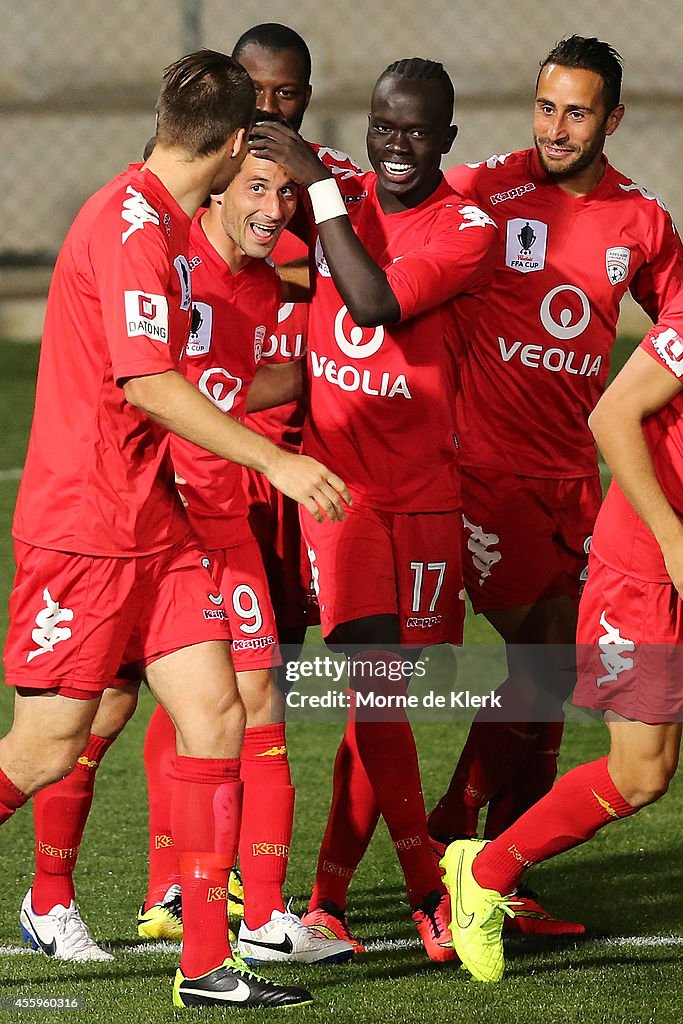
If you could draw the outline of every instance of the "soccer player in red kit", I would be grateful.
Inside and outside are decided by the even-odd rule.
[[[382,75],[373,90],[367,148],[374,171],[363,176],[363,197],[346,205],[332,175],[299,136],[280,124],[255,125],[249,140],[252,151],[275,159],[308,189],[320,238],[309,324],[308,366],[309,388],[303,450],[322,454],[332,450],[347,476],[354,503],[338,535],[317,528],[308,516],[301,522],[317,576],[323,634],[329,645],[358,652],[373,671],[364,679],[351,668],[350,685],[360,693],[406,694],[400,643],[416,647],[461,640],[463,611],[460,553],[459,473],[452,410],[456,380],[455,357],[479,308],[494,265],[497,234],[493,221],[446,185],[439,164],[455,138],[452,83],[441,64],[414,58],[393,63]],[[352,712],[348,730],[400,860],[414,920],[430,958],[451,959],[447,896],[429,848],[414,737],[407,716],[399,710],[391,719]],[[326,906],[312,906],[303,921],[332,930],[344,924],[344,904],[333,896],[335,881],[345,878],[345,837],[337,833],[334,862],[328,864]]]
[[[476,835],[479,810],[488,803],[485,837],[495,837],[553,785],[563,726],[562,704],[576,681],[574,645],[578,597],[585,578],[588,548],[601,494],[595,448],[586,422],[606,383],[621,301],[627,289],[653,320],[682,283],[681,243],[670,217],[657,197],[610,166],[602,150],[622,119],[620,58],[610,45],[597,39],[574,36],[561,41],[540,64],[534,116],[535,147],[448,171],[447,180],[488,212],[500,225],[504,247],[483,314],[462,360],[457,415],[463,469],[464,577],[474,610],[486,616],[508,644],[508,678],[499,690],[503,708],[495,721],[487,710],[476,717],[449,787],[429,817],[429,833],[441,849],[454,836]],[[585,930],[579,925],[554,921],[532,897],[519,896],[524,905],[512,925],[522,930],[556,933]]]
[[[230,662],[226,624],[209,598],[216,591],[175,490],[168,447],[171,430],[224,458],[257,466],[318,515],[342,516],[343,482],[314,461],[301,462],[224,415],[178,372],[178,360],[187,340],[191,314],[190,272],[186,253],[191,220],[207,194],[224,192],[244,157],[243,137],[254,113],[254,90],[244,70],[223,54],[201,50],[168,67],[157,107],[157,145],[147,164],[125,172],[87,201],[68,233],[56,265],[47,306],[33,426],[13,527],[17,564],[5,658],[7,682],[16,688],[14,723],[0,743],[0,820],[6,820],[35,792],[69,772],[84,749],[103,689],[111,684],[121,664],[134,660],[144,667],[149,686],[178,726],[177,753],[173,766],[172,831],[180,862],[185,906],[185,934],[180,968],[174,985],[174,1004],[297,1005],[310,1002],[310,993],[265,982],[232,960],[228,944],[225,901],[211,895],[224,891],[236,851],[241,799],[238,762],[245,717]],[[66,907],[58,929],[68,926],[73,907]]]
[[[307,626],[319,623],[319,614],[310,582],[311,569],[302,539],[297,505],[272,486],[261,473],[245,469],[250,522],[264,559],[281,644],[286,648],[288,658],[295,660],[304,640]],[[232,55],[248,72],[255,86],[258,107],[267,113],[283,117],[298,132],[311,97],[311,55],[305,40],[290,27],[276,23],[263,23],[248,29],[235,44]],[[262,357],[265,363],[278,363],[301,359],[305,353],[308,319],[308,303],[287,301],[280,308],[277,325],[264,342]],[[289,451],[299,451],[305,407],[303,398],[250,415],[246,423]],[[360,192],[360,170],[346,153],[309,143],[337,180],[345,195]],[[307,224],[299,224],[306,241],[290,230],[283,232],[272,255],[276,265],[308,260],[310,243],[316,238]],[[300,204],[297,216],[300,220],[306,212],[305,204]]]
[[[501,930],[504,914],[515,911],[515,889],[525,868],[585,842],[601,828],[629,816],[663,796],[677,768],[680,747],[683,689],[680,656],[683,632],[683,294],[677,294],[604,395],[589,418],[591,428],[614,478],[597,518],[589,560],[588,580],[578,609],[579,677],[573,703],[603,711],[610,737],[609,756],[578,767],[563,775],[549,792],[494,841],[460,840],[448,846],[443,862],[454,906],[453,937],[464,965],[481,981],[498,981],[504,970]]]
[[[246,716],[240,771],[244,791],[239,848],[240,868],[244,882],[244,918],[240,926],[239,950],[248,961],[344,962],[354,955],[349,943],[320,935],[285,908],[282,894],[291,843],[295,795],[291,780],[284,722],[284,699],[270,670],[280,662],[275,622],[261,555],[249,525],[246,493],[242,485],[242,466],[224,462],[183,439],[173,437],[170,450],[190,522],[207,555],[218,592],[209,598],[219,607],[226,607],[232,634],[231,652]],[[189,255],[193,296],[193,322],[183,372],[223,412],[242,422],[247,412],[247,395],[262,360],[263,345],[275,329],[282,288],[276,271],[267,259],[297,207],[297,185],[274,163],[249,155],[222,197],[212,196],[209,209],[197,215],[190,230]],[[150,800],[150,886],[138,920],[139,933],[148,937],[168,937],[168,916],[180,895],[173,847],[168,842],[168,760],[173,726],[161,706],[153,714],[144,743]]]

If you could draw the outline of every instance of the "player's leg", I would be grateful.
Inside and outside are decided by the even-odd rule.
[[[672,585],[648,583],[618,574],[591,556],[589,580],[581,603],[578,629],[580,674],[573,702],[605,712],[611,747],[609,756],[573,769],[560,778],[549,793],[501,835],[490,843],[453,843],[443,859],[456,910],[453,923],[456,947],[470,969],[484,980],[497,980],[503,970],[502,949],[497,943],[504,913],[501,899],[514,890],[525,868],[589,840],[600,828],[632,814],[663,796],[678,763],[683,697],[680,680],[681,602]],[[463,901],[478,908],[470,926],[462,912]],[[458,876],[464,878],[464,892],[455,884]],[[486,955],[482,958],[482,934]]]
[[[16,692],[13,724],[9,734],[0,743],[0,824],[6,820],[33,795],[71,772],[86,745],[100,696],[83,690],[80,699],[52,691],[23,689]],[[20,921],[23,936],[34,948],[59,959],[74,960],[111,959],[110,955],[95,946],[72,901],[52,906],[44,913],[37,913],[31,902],[32,892],[30,888],[21,906]]]
[[[243,802],[239,846],[239,857],[244,893],[243,917],[239,931],[239,950],[246,961],[339,962],[351,958],[353,951],[348,944],[324,937],[303,925],[297,915],[286,910],[283,895],[292,837],[295,793],[291,778],[285,723],[285,699],[275,679],[280,658],[274,614],[260,552],[254,540],[250,540],[224,551],[211,553],[212,573],[226,599],[233,642],[232,653],[238,686],[245,709],[246,723],[241,752],[240,775],[243,785]]]
[[[20,916],[23,932],[28,939],[43,930],[38,917],[53,916],[71,909],[73,918],[80,916],[75,901],[73,876],[85,827],[93,800],[96,773],[105,754],[134,711],[137,703],[138,684],[122,684],[104,691],[84,750],[70,774],[37,793],[33,802],[35,845],[35,871],[33,883],[23,902]],[[108,960],[113,958],[90,938],[86,926],[82,923],[82,940],[78,944],[78,960]],[[73,941],[70,947],[75,951],[76,945]]]
[[[171,833],[178,857],[183,904],[183,943],[180,968],[176,976],[173,995],[175,1006],[222,1003],[239,998],[252,1000],[250,1005],[299,1005],[310,1001],[310,994],[302,989],[276,985],[248,972],[233,960],[228,940],[227,901],[228,872],[236,858],[242,800],[239,761],[245,719],[226,639],[229,635],[224,618],[215,614],[215,584],[205,566],[205,557],[191,542],[166,555],[148,584],[149,605],[142,609],[139,628],[149,687],[176,727],[176,756],[172,766]],[[187,644],[178,649],[179,637]]]
[[[475,611],[483,613],[505,641],[509,676],[498,690],[503,709],[497,716],[483,708],[475,718],[449,787],[429,817],[430,836],[442,843],[455,835],[476,835],[480,808],[505,789],[518,768],[537,749],[550,749],[541,723],[562,721],[562,705],[576,681],[573,650],[576,622],[575,601],[569,593],[578,591],[578,580],[568,585],[564,552],[559,547],[552,511],[558,484],[511,476],[493,479],[486,471],[467,472],[463,479],[466,513],[464,517],[463,562],[466,583]]]

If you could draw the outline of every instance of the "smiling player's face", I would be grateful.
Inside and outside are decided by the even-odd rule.
[[[279,165],[267,160],[259,159],[250,154],[245,159],[240,171],[222,197],[221,222],[226,234],[249,257],[264,258],[270,254],[282,232],[290,220],[296,208],[297,198],[297,186]]]
[[[585,178],[590,188],[595,182],[591,178],[600,176],[601,156],[607,136],[615,132],[623,113],[623,107],[619,106],[610,112],[606,111],[602,76],[592,71],[550,64],[541,70],[537,87],[534,118],[534,141],[540,161],[545,171],[560,184],[580,183]]]
[[[384,206],[393,199],[401,207],[415,207],[430,195],[439,183],[441,157],[450,150],[457,131],[450,123],[450,115],[441,86],[436,81],[408,79],[388,74],[378,82],[372,97],[367,136],[367,151],[372,166],[378,176],[378,192]]]

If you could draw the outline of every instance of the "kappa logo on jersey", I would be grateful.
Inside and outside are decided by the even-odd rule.
[[[342,352],[349,357],[357,359],[365,359],[377,353],[381,347],[384,339],[384,327],[380,325],[373,329],[360,327],[354,323],[348,312],[348,308],[344,305],[340,309],[335,318],[334,331],[336,343]]]
[[[257,364],[261,361],[263,354],[263,349],[266,333],[266,329],[265,325],[260,325],[256,327],[254,335],[254,359]]]
[[[124,291],[124,298],[127,333],[129,337],[144,336],[167,344],[169,332],[168,327],[168,302],[166,296],[140,291]]]
[[[174,260],[174,266],[178,274],[181,288],[181,293],[180,310],[189,310],[192,301],[191,278],[191,270],[187,259],[183,254],[179,254]]]
[[[36,649],[29,652],[27,659],[27,663],[42,654],[52,652],[56,644],[71,638],[72,630],[68,627],[60,624],[74,620],[74,610],[60,607],[60,603],[52,598],[48,588],[43,590],[43,599],[47,606],[36,614],[36,627],[32,631],[32,640],[36,645]]]
[[[469,163],[465,165],[472,169],[477,169],[485,166],[489,169],[494,170],[499,166],[503,166],[511,154],[510,152],[503,154],[495,154],[491,156],[485,161],[474,163]]]
[[[471,523],[463,514],[463,525],[470,535],[468,539],[468,549],[472,554],[472,560],[475,567],[480,573],[479,585],[483,586],[486,579],[490,577],[493,566],[501,560],[502,556],[501,551],[490,550],[494,545],[499,543],[500,539],[496,533],[486,533],[481,526]]]
[[[634,659],[622,656],[625,651],[635,652],[635,643],[621,636],[618,627],[610,624],[606,618],[606,612],[603,611],[600,618],[600,624],[606,632],[597,640],[601,652],[600,657],[606,671],[605,675],[596,679],[596,684],[599,688],[603,683],[616,681],[620,673],[633,669]]]
[[[146,223],[160,224],[160,217],[156,210],[150,205],[142,194],[129,185],[126,190],[127,199],[123,200],[121,218],[131,226],[122,233],[121,240],[124,245],[129,237],[136,231],[143,228]]]
[[[489,201],[494,205],[510,200],[518,198],[527,193],[536,190],[536,186],[532,181],[503,192],[495,193],[489,196]]]
[[[627,184],[620,183],[620,187],[623,191],[628,192],[636,191],[647,200],[656,202],[659,207],[667,213],[667,208],[661,199],[655,194],[645,187],[633,182]]]
[[[332,276],[324,254],[324,252],[320,238],[319,236],[316,241],[315,252],[315,261],[317,270],[320,276],[328,278]]]
[[[658,333],[650,335],[654,348],[662,360],[678,378],[683,377],[683,340],[673,328],[669,328]]]
[[[630,249],[626,247],[613,247],[606,250],[605,258],[606,260],[606,268],[609,281],[614,286],[626,280],[629,271],[630,261]]]
[[[211,367],[204,371],[198,383],[199,390],[207,397],[223,412],[229,412],[233,407],[235,400],[241,389],[243,383],[242,379],[235,377],[222,367]]]
[[[459,226],[459,231],[472,227],[477,227],[484,228],[488,226],[496,227],[495,223],[486,213],[476,206],[469,205],[457,208],[463,218],[463,222]]]
[[[543,222],[535,220],[526,220],[522,218],[515,218],[507,221],[506,254],[506,265],[522,273],[529,273],[544,270],[545,264],[548,226]]]
[[[188,357],[196,357],[208,353],[211,347],[213,314],[212,305],[197,301],[193,303],[190,333],[186,347],[186,353]]]
[[[350,156],[344,152],[327,147],[320,147],[317,152],[319,158],[333,175],[343,180],[360,176],[362,173],[361,169],[355,164]]]

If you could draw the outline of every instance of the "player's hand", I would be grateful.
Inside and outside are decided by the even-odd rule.
[[[272,484],[285,494],[301,504],[321,523],[325,518],[333,522],[344,520],[344,505],[351,505],[351,496],[343,480],[318,461],[307,456],[289,453],[278,449],[277,456],[272,465],[266,469],[266,475]]]
[[[331,176],[330,172],[320,160],[310,145],[296,132],[288,126],[280,123],[267,121],[254,124],[248,139],[249,152],[257,157],[270,160],[282,166],[293,180],[304,186],[308,186],[314,182]]]
[[[683,598],[683,548],[680,543],[668,545],[662,545],[662,552],[666,568],[672,582],[681,598]]]
[[[179,496],[184,507],[186,508],[190,505],[188,501],[180,488],[184,485],[186,485],[187,481],[181,477],[180,477],[178,473],[174,473],[174,480]]]

